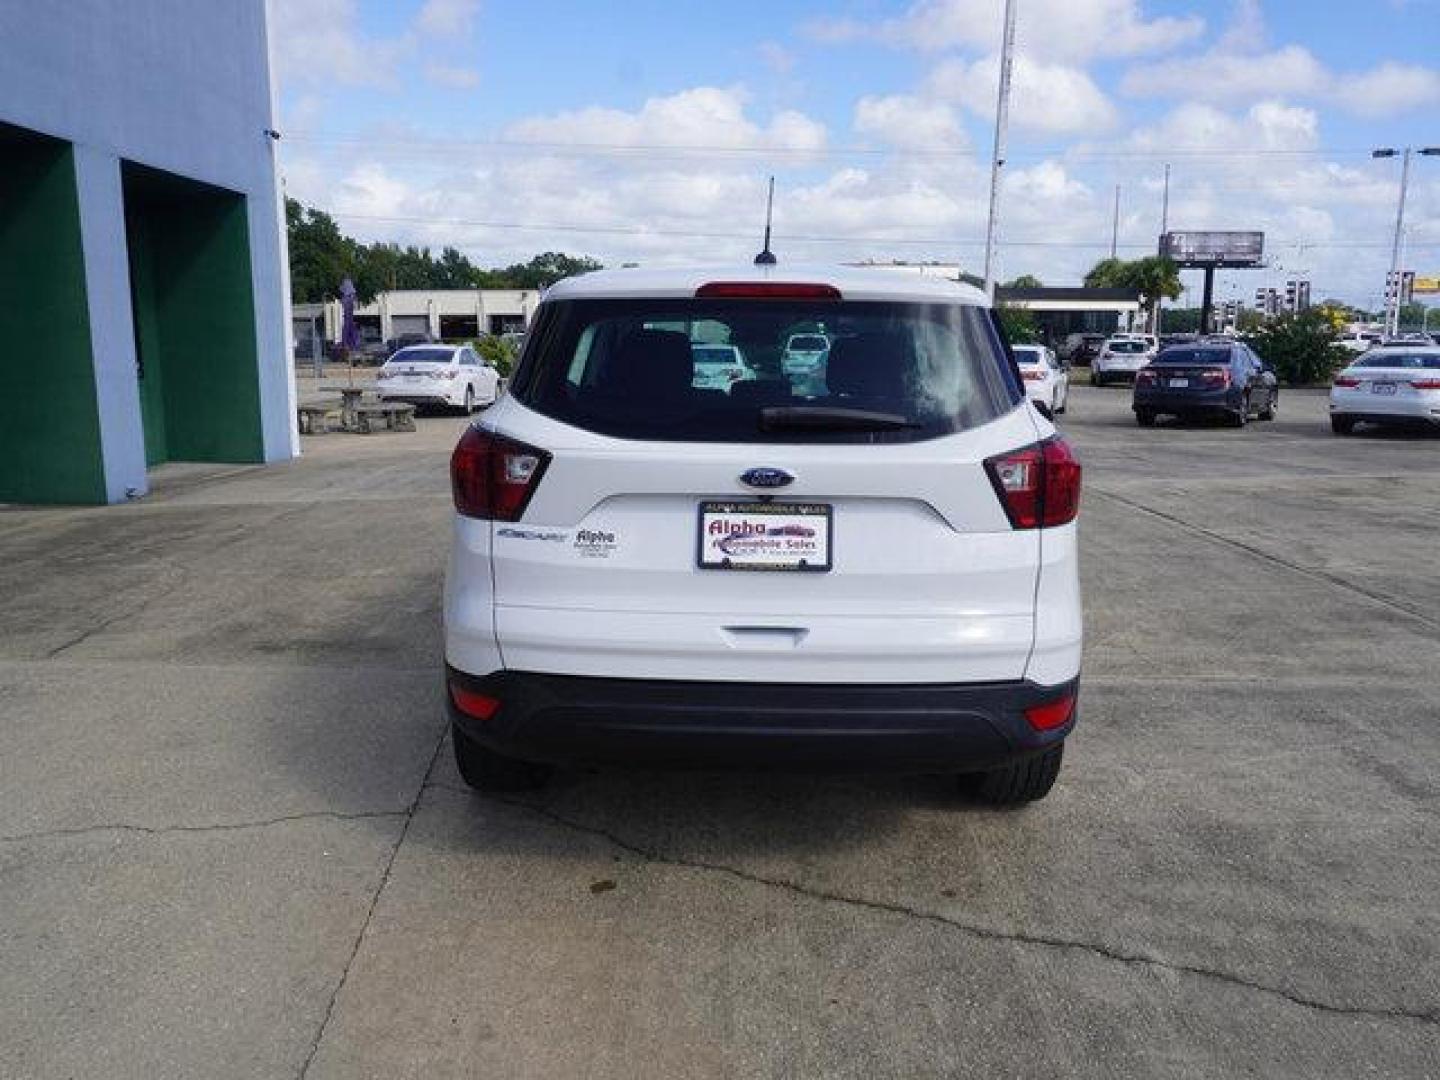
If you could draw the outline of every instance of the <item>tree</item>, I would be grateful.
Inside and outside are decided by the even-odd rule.
[[[531,259],[528,263],[514,264],[502,270],[494,270],[480,273],[481,287],[536,290],[543,289],[564,278],[601,269],[603,264],[587,256],[576,257],[556,252],[546,252]]]
[[[1022,274],[1002,286],[1005,288],[1043,288],[1043,282],[1036,276],[1029,274]]]
[[[1289,384],[1311,384],[1328,381],[1350,358],[1350,354],[1337,343],[1337,330],[1323,311],[1316,307],[1294,314],[1284,314],[1258,328],[1248,340],[1259,356],[1274,369],[1279,379]]]
[[[1095,264],[1083,280],[1086,288],[1123,288],[1138,291],[1142,305],[1147,309],[1150,326],[1154,325],[1156,311],[1162,299],[1176,299],[1182,294],[1178,267],[1171,259],[1161,256],[1150,256],[1137,260],[1129,261],[1116,258],[1106,258]]]
[[[1040,333],[1038,324],[1031,310],[1010,304],[1002,303],[997,306],[997,313],[1002,333],[1009,344],[1035,344],[1040,342]]]
[[[347,276],[353,276],[356,245],[342,234],[334,218],[323,212],[306,208],[296,200],[286,198],[286,214],[290,259],[292,298],[297,302],[308,303],[322,301],[337,294],[340,282]]]

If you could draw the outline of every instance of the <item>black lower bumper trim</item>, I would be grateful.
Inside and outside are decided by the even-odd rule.
[[[507,755],[537,762],[866,771],[959,772],[982,770],[1037,753],[1062,741],[1074,727],[1075,713],[1061,729],[1037,732],[1026,719],[1024,709],[1078,692],[1078,680],[1050,688],[1023,681],[974,684],[760,684],[599,678],[505,671],[477,678],[449,667],[450,684],[500,701],[499,709],[485,721],[459,711],[448,693],[452,718],[469,738]]]

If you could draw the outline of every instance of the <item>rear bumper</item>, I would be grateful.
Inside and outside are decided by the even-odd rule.
[[[1137,388],[1134,395],[1133,409],[1175,415],[1217,415],[1234,413],[1242,407],[1243,397],[1228,389],[1209,391],[1177,391],[1166,389],[1153,390]]]
[[[419,406],[436,405],[447,405],[454,404],[452,397],[456,397],[442,392],[426,393],[404,392],[389,392],[381,391],[378,396],[382,402],[403,403]]]
[[[1332,393],[1330,403],[1331,415],[1347,417],[1359,421],[1382,422],[1403,422],[1410,421],[1440,424],[1440,394],[1400,395],[1388,396],[1356,392]]]
[[[450,685],[499,700],[499,709],[484,721],[459,710],[447,692],[452,719],[473,739],[500,752],[526,760],[574,764],[624,764],[679,767],[916,772],[960,772],[982,770],[1037,753],[1065,739],[1077,721],[1075,710],[1062,727],[1038,732],[1026,718],[1024,710],[1078,692],[1078,679],[1053,688],[1022,681],[973,684],[760,684],[600,678],[504,671],[478,678],[449,667]]]

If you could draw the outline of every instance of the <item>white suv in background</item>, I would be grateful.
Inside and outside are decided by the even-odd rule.
[[[616,270],[565,280],[546,292],[508,394],[461,438],[451,460],[456,512],[444,603],[448,695],[459,771],[476,788],[512,789],[538,785],[556,762],[783,767],[970,773],[979,796],[1000,804],[1035,800],[1051,789],[1074,721],[1082,650],[1076,531],[1081,469],[1066,442],[1028,401],[981,292],[947,281],[860,270],[739,266],[717,270]],[[725,390],[697,386],[691,335],[702,324],[707,341],[728,337],[755,373]],[[787,345],[822,326],[830,347],[822,377],[786,374]]]
[[[1105,386],[1117,382],[1133,382],[1136,373],[1154,359],[1158,350],[1141,336],[1116,335],[1106,341],[1092,363],[1092,385]]]

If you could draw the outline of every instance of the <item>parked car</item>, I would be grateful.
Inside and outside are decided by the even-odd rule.
[[[829,340],[825,335],[816,333],[794,334],[788,339],[782,357],[782,371],[788,377],[799,377],[803,378],[822,377],[830,346]]]
[[[1116,337],[1107,340],[1092,364],[1092,383],[1096,386],[1104,386],[1119,382],[1131,382],[1136,372],[1150,362],[1156,355],[1156,351],[1144,341],[1129,337]]]
[[[1028,396],[1050,410],[1052,414],[1064,413],[1068,404],[1069,373],[1050,348],[1038,345],[1014,345],[1013,350]]]
[[[1348,334],[1338,340],[1337,344],[1357,354],[1362,354],[1379,345],[1383,336],[1377,332],[1365,331],[1356,331]]]
[[[1359,423],[1393,424],[1423,422],[1440,426],[1440,346],[1403,346],[1375,349],[1360,357],[1335,377],[1330,394],[1331,429],[1338,434],[1350,434]]]
[[[1089,365],[1098,354],[1106,340],[1106,335],[1098,333],[1073,333],[1068,336],[1059,351],[1060,357],[1067,363],[1073,366]]]
[[[1117,340],[1133,340],[1143,342],[1151,352],[1158,352],[1160,346],[1158,337],[1152,334],[1137,332],[1122,332],[1111,336]]]
[[[1272,371],[1244,344],[1207,343],[1190,346],[1177,346],[1162,350],[1151,363],[1136,374],[1132,408],[1140,426],[1153,426],[1158,415],[1167,414],[1185,419],[1222,418],[1237,427],[1243,427],[1253,415],[1260,420],[1273,420],[1279,405],[1278,381]]]
[[[729,392],[735,383],[755,379],[755,373],[745,361],[739,349],[733,345],[692,343],[691,348],[694,365],[692,387],[700,389],[715,389]]]
[[[422,345],[402,349],[389,358],[377,375],[377,393],[382,401],[411,403],[417,406],[440,406],[460,409],[471,414],[479,407],[494,404],[499,394],[499,374],[468,345]]]
[[[444,600],[448,698],[458,770],[477,789],[537,787],[556,763],[682,764],[972,773],[978,795],[999,804],[1038,800],[1052,788],[1075,720],[1082,638],[1076,539],[1081,467],[1066,442],[1026,401],[982,292],[948,280],[855,269],[793,271],[749,265],[712,270],[636,269],[594,272],[553,285],[537,309],[531,343],[504,398],[466,431],[451,457],[455,513]],[[720,324],[746,356],[779,356],[794,332],[823,320],[831,339],[824,391],[806,394],[787,378],[738,383],[731,394],[696,387],[690,326]]]

